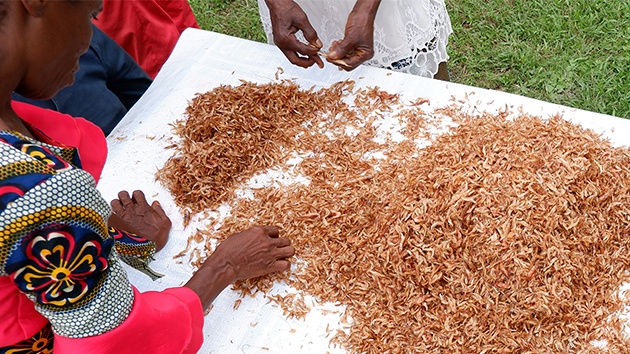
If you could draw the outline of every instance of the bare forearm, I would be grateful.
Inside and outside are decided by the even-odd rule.
[[[241,232],[231,235],[217,247],[211,255],[205,260],[203,265],[193,276],[185,286],[194,291],[199,297],[204,309],[208,308],[216,297],[228,286],[236,280],[252,278],[265,275],[273,272],[289,270],[291,263],[286,259],[293,256],[295,252],[294,248],[290,246],[290,239],[278,237],[278,228],[270,226],[260,227],[256,226]]]
[[[272,13],[276,13],[276,11],[281,10],[282,12],[283,7],[286,7],[288,3],[293,3],[293,0],[265,0],[265,2]]]
[[[353,8],[352,12],[359,14],[359,13],[368,15],[372,19],[374,19],[378,10],[381,0],[357,0]]]
[[[219,294],[236,279],[235,273],[227,263],[221,260],[209,258],[203,265],[184,286],[189,288],[199,295],[204,311],[208,308]]]

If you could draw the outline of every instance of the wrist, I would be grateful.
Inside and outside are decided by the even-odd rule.
[[[137,230],[128,223],[124,221],[121,217],[114,213],[112,213],[109,218],[107,222],[107,226],[110,227],[129,233],[137,235],[140,235],[138,230]]]
[[[203,265],[184,286],[189,288],[194,291],[200,298],[204,310],[208,308],[217,296],[228,286],[236,280],[236,273],[233,269],[227,262],[223,262],[211,256]]]
[[[367,14],[369,18],[374,19],[378,10],[381,0],[357,0],[353,8],[352,12],[356,14]]]
[[[265,2],[267,5],[267,6],[272,13],[274,12],[281,7],[282,4],[292,3],[294,1],[292,0],[265,0]]]

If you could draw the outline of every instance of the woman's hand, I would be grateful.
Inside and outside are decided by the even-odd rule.
[[[171,226],[171,221],[165,213],[160,204],[156,201],[149,205],[142,191],[137,190],[132,193],[131,198],[126,190],[118,193],[118,198],[111,201],[111,205],[113,212],[108,221],[108,225],[140,236],[148,240],[156,243],[156,252],[162,249],[167,243]]]
[[[291,0],[265,0],[270,11],[270,18],[272,23],[272,27],[274,42],[278,48],[282,51],[290,62],[296,65],[306,68],[316,64],[321,68],[324,66],[323,62],[317,53],[322,46],[322,44],[304,12],[296,3]],[[296,38],[295,33],[300,29],[310,45],[305,44],[301,42]]]
[[[289,269],[291,264],[286,258],[293,257],[295,250],[290,244],[290,240],[286,238],[279,238],[279,230],[275,227],[268,226],[266,227],[253,227],[242,232],[231,235],[216,248],[211,256],[220,257],[225,263],[234,273],[234,280],[239,280],[257,277],[278,271],[284,271]]]
[[[345,34],[343,40],[333,42],[327,56],[327,60],[347,71],[351,71],[364,62],[372,58],[374,54],[373,43],[374,20],[381,0],[357,0],[353,9],[349,15],[346,25]]]
[[[279,238],[278,229],[272,226],[260,227],[256,226],[230,236],[218,246],[185,286],[190,288],[199,295],[204,309],[208,308],[212,302],[226,286],[237,280],[252,278],[279,271],[285,271],[290,269],[291,262],[287,259],[294,255],[295,251],[288,238]]]

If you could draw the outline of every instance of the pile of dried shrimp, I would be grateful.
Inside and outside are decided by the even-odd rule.
[[[547,119],[524,115],[508,120],[505,113],[468,115],[454,105],[429,116],[419,108],[426,100],[403,105],[397,96],[375,89],[354,90],[352,82],[344,82],[327,89],[304,91],[290,81],[259,85],[246,82],[237,87],[223,86],[195,98],[188,109],[188,119],[176,123],[176,133],[181,139],[175,155],[158,174],[183,209],[194,213],[226,203],[232,207],[231,214],[200,231],[211,253],[211,238],[218,240],[253,225],[276,225],[293,243],[300,266],[291,275],[281,274],[241,282],[234,286],[245,294],[269,290],[278,279],[317,299],[346,305],[345,317],[353,319],[345,332],[338,332],[331,340],[353,353],[579,353],[604,351],[590,343],[595,340],[608,340],[607,353],[626,352],[629,342],[620,314],[629,300],[618,291],[630,271],[630,150],[615,147],[597,135],[558,117]],[[274,184],[253,190],[254,198],[245,200],[234,193],[250,176],[284,164],[291,155],[302,159],[290,173],[306,177],[310,183]],[[381,118],[389,115],[398,120],[405,139],[377,139]],[[306,311],[293,297],[274,301],[298,309],[287,314],[302,317]],[[442,134],[428,134],[445,116],[457,123]],[[421,148],[416,141],[429,138],[431,143]]]

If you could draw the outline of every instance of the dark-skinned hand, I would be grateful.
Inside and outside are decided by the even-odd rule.
[[[267,226],[265,227],[253,227],[244,231],[231,235],[218,246],[213,253],[213,256],[221,257],[234,272],[236,280],[248,279],[279,271],[284,271],[289,269],[291,264],[287,258],[292,257],[295,252],[288,238],[280,238],[277,227]]]
[[[171,221],[165,213],[160,204],[156,201],[149,205],[142,191],[135,190],[130,197],[127,191],[122,191],[118,193],[118,199],[112,200],[110,204],[112,208],[113,213],[108,222],[109,225],[120,229],[124,231],[136,234],[148,240],[156,243],[156,251],[161,250],[167,243],[171,226]],[[124,222],[121,225],[120,221]]]
[[[380,0],[358,0],[350,14],[346,23],[344,38],[342,40],[333,42],[329,51],[327,58],[328,61],[347,71],[351,71],[374,56],[373,41],[374,21]]]
[[[322,46],[322,44],[303,10],[293,0],[266,0],[270,13],[274,42],[291,63],[306,68],[316,64],[321,68],[324,66],[323,62],[317,53]],[[301,30],[305,38],[309,43],[308,45],[300,42],[294,34]]]
[[[271,226],[260,227],[256,226],[243,231],[233,234],[216,247],[215,251],[204,261],[202,266],[189,281],[185,286],[196,292],[200,298],[204,309],[208,308],[212,302],[222,290],[234,281],[262,276],[270,273],[289,270],[292,263],[287,259],[294,255],[295,251],[289,239],[279,237],[278,228]]]

